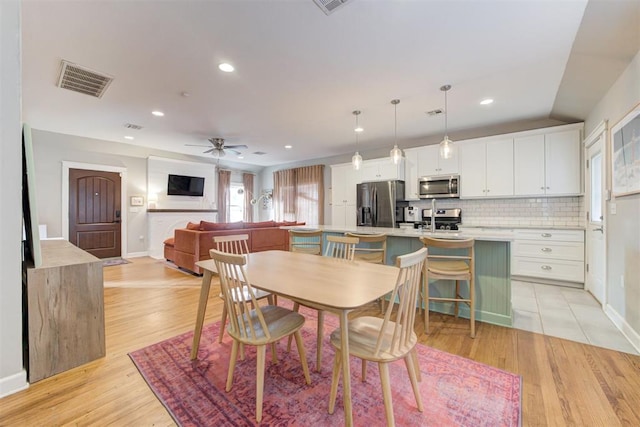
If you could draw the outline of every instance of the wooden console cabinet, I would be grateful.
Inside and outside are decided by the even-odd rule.
[[[32,383],[91,361],[105,356],[104,298],[103,289],[103,265],[101,260],[64,240],[41,240],[42,264],[39,268],[27,268],[26,275],[27,340],[28,364],[28,380]]]

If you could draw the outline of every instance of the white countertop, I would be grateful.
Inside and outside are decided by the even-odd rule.
[[[514,237],[513,229],[498,229],[480,228],[466,229],[458,231],[437,231],[432,233],[424,230],[395,228],[371,227],[341,226],[322,225],[320,226],[312,226],[280,227],[290,229],[319,229],[328,232],[351,232],[363,234],[379,234],[383,233],[389,236],[418,238],[424,236],[449,239],[460,239],[473,238],[484,241],[512,241]]]

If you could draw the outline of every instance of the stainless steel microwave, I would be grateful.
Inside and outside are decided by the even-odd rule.
[[[418,184],[419,190],[419,199],[444,198],[458,198],[460,193],[460,179],[459,175],[448,175],[444,176],[435,176],[421,177]]]

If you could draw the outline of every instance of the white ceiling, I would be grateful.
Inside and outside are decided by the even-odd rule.
[[[311,0],[269,1],[220,0],[216,1],[23,1],[23,118],[32,128],[123,143],[125,134],[135,136],[135,144],[198,156],[206,147],[188,147],[184,144],[207,144],[208,137],[224,137],[228,144],[247,144],[244,161],[228,155],[227,160],[265,166],[347,153],[355,150],[353,109],[361,109],[360,123],[365,129],[359,140],[360,152],[394,145],[394,108],[389,102],[397,97],[398,139],[402,141],[444,133],[444,117],[427,118],[426,111],[444,107],[443,83],[454,86],[449,93],[449,129],[454,131],[550,117],[585,9],[586,0],[560,1],[394,1],[352,0],[327,17]],[[55,87],[62,59],[114,76],[113,82],[101,100]],[[216,68],[220,62],[231,62],[237,71],[227,75]],[[144,126],[139,132],[124,129],[125,122]],[[496,99],[490,107],[478,105],[485,96]],[[161,119],[151,115],[152,109],[166,113]],[[563,115],[571,115],[571,107],[564,104]],[[253,154],[256,150],[268,153],[262,157]]]

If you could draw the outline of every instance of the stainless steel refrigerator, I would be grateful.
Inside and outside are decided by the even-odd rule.
[[[404,200],[404,181],[380,181],[378,182],[368,182],[357,184],[357,210],[358,214],[357,223],[358,226],[382,227],[398,227],[398,223],[403,221],[403,208],[408,205]]]

